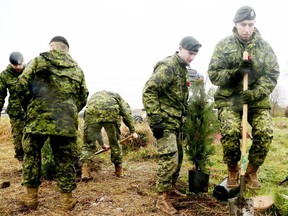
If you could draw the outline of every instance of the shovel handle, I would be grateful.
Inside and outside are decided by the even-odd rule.
[[[241,151],[242,155],[241,168],[241,173],[239,174],[243,175],[245,174],[246,166],[246,151],[247,133],[247,128],[248,110],[248,106],[247,104],[243,104],[243,108],[242,123],[242,140]],[[248,88],[248,73],[245,73],[244,77],[243,75],[243,91],[247,90]],[[244,51],[243,56],[243,60],[248,60],[248,52],[246,51]],[[243,163],[244,161],[244,165]]]

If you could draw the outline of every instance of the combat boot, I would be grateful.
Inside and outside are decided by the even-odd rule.
[[[38,200],[38,187],[27,187],[27,193],[19,196],[19,200],[21,204],[30,209],[37,209],[39,203]]]
[[[74,199],[72,196],[72,192],[68,192],[68,193],[61,192],[60,196],[61,202],[62,210],[67,211],[69,211],[73,209],[76,204],[77,201],[75,197]]]
[[[122,175],[122,164],[118,163],[119,164],[115,164],[115,174],[117,177],[121,177]]]
[[[161,192],[163,193],[159,193],[158,196],[156,204],[156,208],[169,215],[173,215],[177,213],[178,212],[173,206],[171,202],[167,193],[168,192]]]
[[[239,169],[237,164],[231,164],[229,165],[228,163],[228,173],[227,184],[227,188],[235,188],[239,187],[239,181],[238,183],[239,177]]]
[[[259,166],[251,165],[253,164],[248,163],[247,169],[245,174],[244,177],[245,182],[247,186],[248,187],[255,190],[256,189],[260,189],[261,187],[261,185],[259,181],[257,176],[257,172],[259,168]]]
[[[81,170],[81,180],[86,182],[93,179],[90,174],[91,172],[91,170],[89,164],[85,163],[83,163]]]
[[[187,195],[181,192],[177,189],[175,185],[173,185],[172,188],[169,193],[170,196],[187,197]]]

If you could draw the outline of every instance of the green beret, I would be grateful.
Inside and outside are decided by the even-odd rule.
[[[181,40],[179,45],[183,48],[189,51],[191,51],[198,52],[200,47],[202,46],[198,41],[198,40],[191,36],[187,36],[185,37]]]
[[[240,22],[244,20],[254,20],[256,18],[256,14],[253,8],[249,6],[243,6],[241,7],[237,10],[237,11],[233,20],[234,23],[236,23]]]

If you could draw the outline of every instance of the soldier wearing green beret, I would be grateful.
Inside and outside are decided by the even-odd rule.
[[[76,175],[74,166],[77,159],[77,148],[76,144],[78,125],[78,114],[86,104],[88,95],[84,74],[82,70],[74,59],[69,55],[69,45],[67,40],[61,36],[55,36],[50,42],[50,51],[41,53],[39,56],[31,60],[23,72],[19,77],[19,85],[17,89],[20,101],[27,114],[27,120],[24,128],[23,145],[24,154],[23,167],[23,177],[22,184],[27,188],[27,193],[20,197],[21,203],[28,208],[35,209],[38,205],[38,190],[41,183],[41,150],[46,140],[50,137],[50,142],[56,167],[56,180],[60,193],[62,209],[66,211],[72,209],[76,203],[76,199],[72,197],[72,192],[76,187]]]
[[[247,186],[254,189],[260,189],[260,183],[257,174],[259,167],[263,164],[269,150],[273,137],[273,126],[270,111],[269,95],[271,94],[277,83],[279,72],[279,67],[275,53],[267,41],[262,38],[259,31],[255,26],[256,20],[256,14],[253,8],[249,6],[243,6],[238,9],[233,20],[235,24],[231,35],[218,42],[216,46],[208,68],[208,74],[211,81],[214,85],[218,86],[214,96],[218,112],[221,128],[223,152],[224,154],[223,158],[228,168],[228,176],[227,187],[234,188],[239,186],[238,178],[239,174],[238,162],[240,161],[241,153],[240,149],[241,129],[241,122],[243,110],[243,104],[248,104],[248,121],[252,128],[252,145],[250,149],[248,158],[249,162],[247,168],[244,178]],[[243,91],[243,76],[248,73],[248,89]],[[244,51],[248,51],[248,59],[243,60],[243,55]]]
[[[23,150],[21,141],[23,134],[23,130],[25,122],[26,116],[25,112],[18,98],[16,88],[18,84],[18,77],[23,71],[25,67],[23,55],[20,52],[16,51],[10,54],[9,59],[10,63],[5,70],[0,73],[0,108],[2,111],[5,101],[6,96],[7,98],[7,89],[9,93],[8,105],[7,108],[7,113],[9,117],[11,125],[11,128],[13,139],[15,155],[15,158],[22,162],[23,160]]]
[[[153,73],[144,86],[142,98],[144,107],[147,113],[150,127],[157,141],[157,148],[159,157],[158,162],[157,179],[156,186],[158,193],[158,198],[156,204],[157,208],[169,214],[174,214],[178,212],[173,206],[168,196],[175,195],[185,196],[176,189],[175,185],[178,178],[182,163],[183,157],[182,141],[181,137],[182,119],[186,115],[188,103],[187,101],[189,94],[189,74],[187,69],[197,54],[201,46],[201,44],[193,36],[186,36],[180,41],[179,50],[173,55],[166,58],[155,65]]]
[[[95,93],[92,95],[87,104],[84,115],[84,126],[83,145],[81,157],[82,167],[82,181],[87,181],[93,178],[90,175],[91,168],[91,164],[96,148],[96,140],[105,151],[111,148],[111,160],[115,167],[115,175],[120,178],[122,174],[122,164],[123,160],[122,155],[122,148],[120,142],[120,132],[121,121],[123,120],[124,124],[128,127],[134,138],[138,138],[138,134],[135,131],[134,123],[130,106],[118,93],[104,90]],[[110,146],[106,145],[103,141],[101,129],[104,128],[107,134]]]

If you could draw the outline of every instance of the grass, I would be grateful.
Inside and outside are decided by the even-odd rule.
[[[7,117],[2,117],[0,123],[0,137],[1,141],[0,162],[0,185],[4,182],[10,182],[10,186],[5,188],[0,188],[0,215],[6,216],[11,215],[81,215],[124,215],[122,216],[135,215],[153,216],[164,215],[155,208],[155,202],[157,195],[155,187],[157,164],[157,159],[156,142],[147,124],[136,124],[136,130],[141,137],[138,141],[129,140],[123,143],[124,163],[123,161],[124,174],[120,179],[114,176],[114,167],[110,160],[110,156],[108,152],[96,156],[92,173],[93,181],[89,182],[78,182],[74,195],[77,198],[78,202],[74,209],[68,213],[64,213],[60,210],[59,199],[59,195],[55,181],[44,180],[40,188],[39,197],[40,203],[37,210],[31,211],[22,207],[17,200],[18,195],[25,193],[25,188],[21,186],[21,166],[14,157],[14,153],[9,121]],[[288,175],[287,171],[288,153],[287,143],[288,133],[288,120],[285,118],[274,118],[273,122],[275,126],[275,134],[274,139],[264,165],[260,169],[259,175],[262,185],[262,189],[257,193],[260,195],[271,195],[275,200],[275,204],[271,209],[264,212],[256,211],[254,215],[288,215],[287,199],[284,195],[288,195],[287,182],[279,186],[279,182],[285,179]],[[172,202],[182,215],[224,216],[229,214],[229,210],[227,202],[217,200],[212,196],[214,187],[221,182],[227,176],[226,166],[222,161],[222,147],[218,139],[214,141],[216,153],[210,157],[212,164],[208,168],[210,172],[209,188],[207,193],[194,194],[188,191],[188,170],[194,167],[185,155],[179,180],[178,187],[187,192],[189,196],[186,198],[173,198]],[[128,134],[128,129],[122,124],[121,131],[123,140]],[[79,129],[79,148],[82,144],[82,131]],[[244,197],[249,197],[253,195],[249,190]],[[80,121],[80,128],[82,129],[84,123]],[[248,142],[247,151],[252,143]]]

